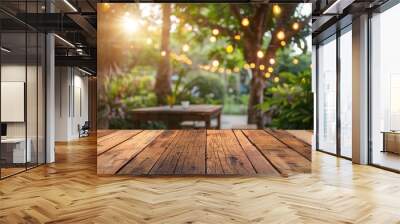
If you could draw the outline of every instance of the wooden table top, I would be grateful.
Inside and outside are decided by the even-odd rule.
[[[189,105],[188,107],[184,108],[183,106],[179,105],[174,105],[173,107],[167,106],[150,107],[135,109],[131,111],[134,113],[149,113],[176,114],[212,114],[220,112],[222,110],[222,106],[220,105]]]
[[[97,141],[97,170],[99,175],[113,175],[117,174],[139,176],[159,175],[176,176],[190,176],[194,175],[209,176],[223,176],[227,175],[246,176],[258,175],[277,176],[288,176],[295,173],[306,173],[311,171],[311,146],[285,131],[277,130],[99,130]]]

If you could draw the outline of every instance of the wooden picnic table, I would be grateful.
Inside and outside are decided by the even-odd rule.
[[[220,129],[221,123],[221,118],[222,106],[218,105],[191,105],[187,107],[184,107],[180,105],[174,105],[173,107],[167,106],[163,106],[151,107],[135,109],[131,111],[135,127],[139,128],[141,122],[152,121],[160,121],[164,122],[169,129],[175,129],[180,128],[181,122],[188,121],[204,121],[207,129],[211,128],[211,120],[215,118],[217,119],[217,129]]]

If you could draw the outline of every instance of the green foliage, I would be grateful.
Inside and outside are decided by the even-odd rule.
[[[205,73],[201,75],[197,75],[192,78],[186,83],[184,85],[182,93],[180,95],[180,101],[184,100],[188,100],[193,104],[223,104],[225,93],[225,89],[224,85],[223,80],[214,74],[205,74]]]
[[[266,89],[265,98],[265,102],[258,106],[268,114],[272,115],[272,121],[271,126],[276,128],[285,129],[312,129],[313,125],[313,95],[311,91],[311,69],[309,68],[301,73],[295,74],[288,72],[283,72],[279,74],[281,81],[280,83],[273,83],[270,87]]]
[[[229,94],[229,95],[225,97],[224,103],[223,114],[236,115],[243,115],[247,114],[247,108],[249,97],[249,95],[233,95]]]
[[[141,75],[134,71],[130,72],[130,73],[112,76],[108,77],[104,82],[105,93],[100,99],[100,107],[101,113],[107,117],[111,128],[132,128],[132,123],[129,111],[136,108],[155,106],[157,101],[156,96],[153,91],[154,81],[154,77],[150,75]]]

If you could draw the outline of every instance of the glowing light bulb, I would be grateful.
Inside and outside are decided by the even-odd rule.
[[[265,68],[265,66],[261,64],[259,67],[259,68],[262,72]]]
[[[296,58],[294,58],[292,62],[293,64],[297,65],[299,62],[300,61]]]
[[[286,46],[286,42],[285,41],[282,41],[280,42],[281,46],[284,46],[282,47]]]
[[[255,63],[250,63],[250,68],[255,68]]]
[[[164,56],[162,57],[166,56],[166,51],[161,51],[161,56]]]
[[[280,81],[279,77],[275,77],[274,80],[274,82],[278,83]]]
[[[234,37],[235,40],[240,40],[241,38],[240,34],[236,34]]]
[[[270,58],[269,61],[270,64],[273,65],[276,63],[276,62],[274,58]]]
[[[218,67],[219,65],[219,61],[218,60],[214,60],[213,59],[212,64],[214,67]]]
[[[248,17],[247,19],[246,17],[242,19],[241,24],[246,27],[249,26],[250,23]]]
[[[219,34],[219,30],[217,29],[213,29],[212,32],[212,34],[216,36],[217,35]]]
[[[216,42],[216,37],[214,36],[212,36],[209,38],[210,42]]]
[[[250,67],[250,66],[247,62],[245,65],[244,63],[244,68],[247,69],[251,68]]]
[[[102,7],[103,11],[107,11],[111,6],[110,3],[105,3],[101,5],[103,6]]]
[[[272,67],[268,67],[268,72],[272,73],[274,70]]]
[[[294,22],[292,26],[293,30],[298,30],[300,26],[298,22],[295,22],[295,24]]]
[[[257,57],[259,58],[263,58],[264,56],[264,54],[260,49],[257,53]]]
[[[226,52],[230,54],[231,53],[232,53],[234,49],[232,45],[228,45],[226,48]]]
[[[282,11],[280,6],[278,5],[274,5],[273,8],[273,14],[277,16],[281,14],[281,10]]]
[[[150,45],[150,43],[151,45],[153,41],[151,40],[153,39],[147,38],[146,43]]]
[[[277,34],[277,38],[280,40],[286,39],[285,38],[285,33],[283,31],[279,31]]]
[[[238,67],[236,67],[232,70],[237,73],[241,71],[240,70]]]
[[[264,78],[270,78],[271,77],[271,73],[267,72],[266,72],[264,76],[266,77]]]
[[[184,52],[188,52],[190,48],[188,44],[184,44],[182,48],[182,49]]]

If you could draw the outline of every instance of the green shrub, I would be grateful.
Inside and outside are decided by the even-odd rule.
[[[179,101],[187,100],[194,104],[224,104],[225,89],[223,81],[221,78],[214,74],[203,74],[195,76],[191,79],[185,83],[182,91],[179,97]]]
[[[311,70],[308,69],[303,72],[296,74],[285,72],[280,73],[279,76],[282,82],[276,83],[271,83],[271,86],[266,89],[265,100],[259,107],[268,114],[272,116],[271,127],[283,129],[313,129],[313,95],[311,91]]]

